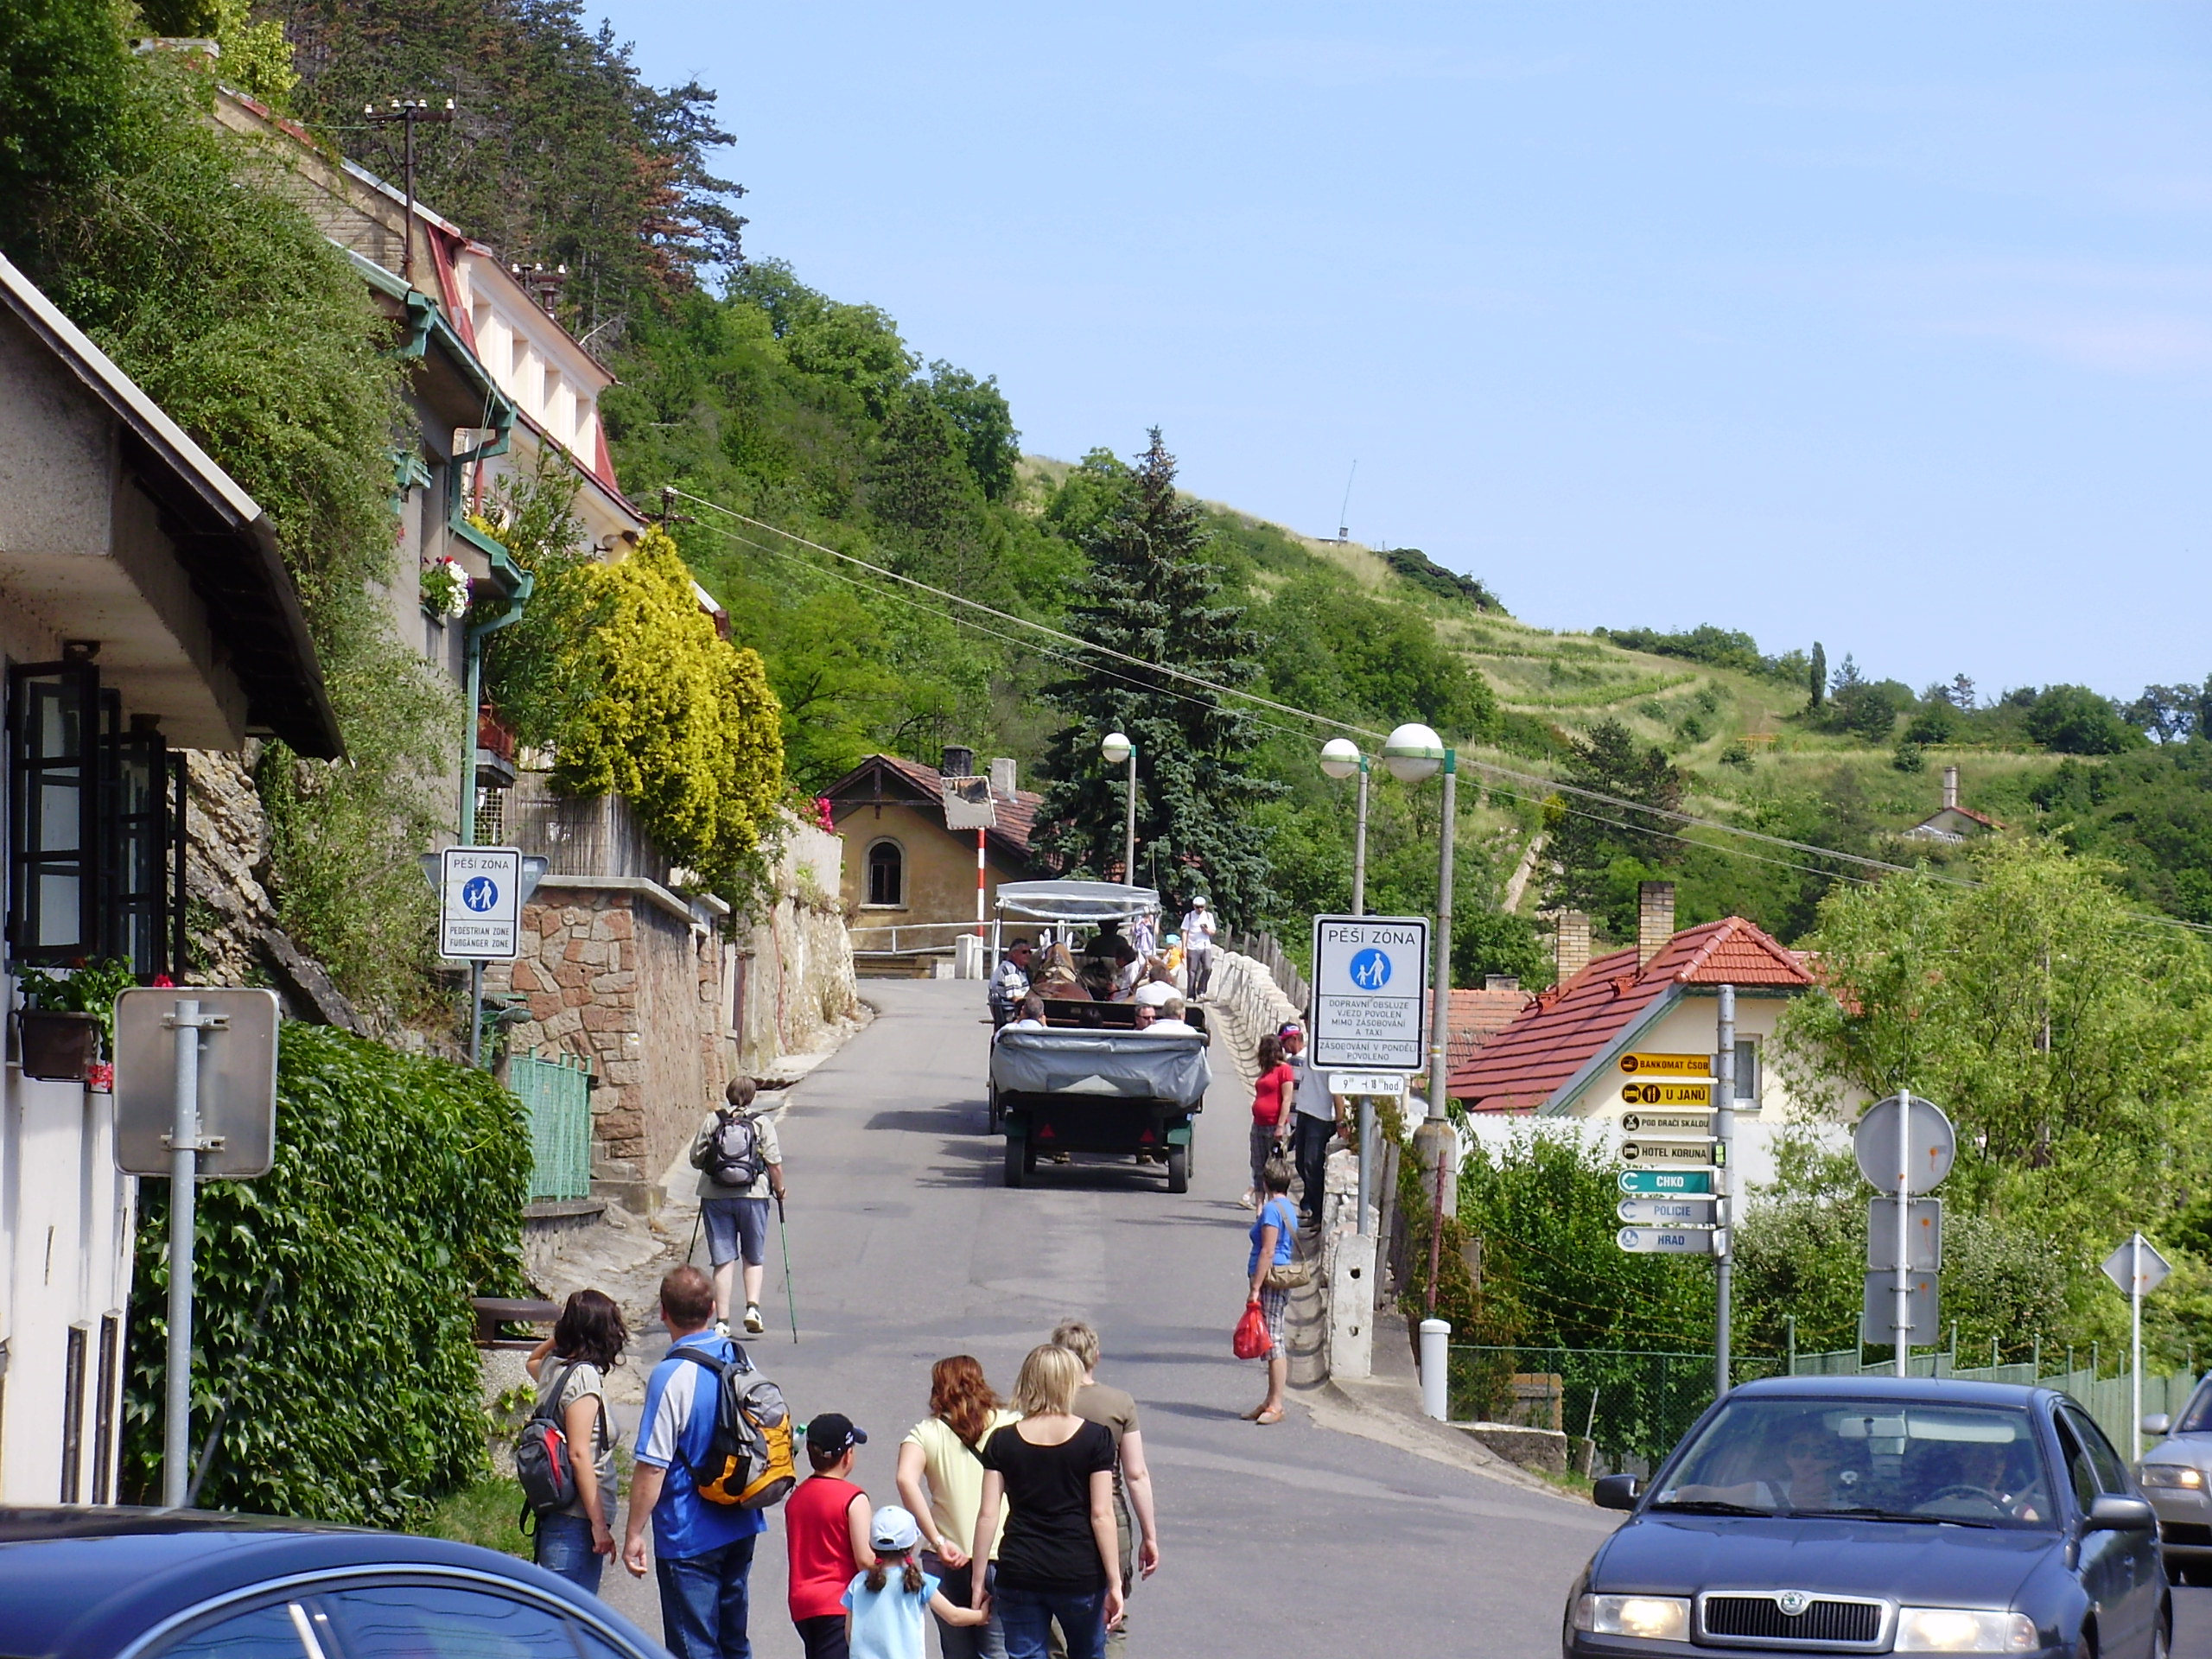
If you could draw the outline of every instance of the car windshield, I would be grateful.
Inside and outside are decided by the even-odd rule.
[[[1878,1402],[1753,1397],[1732,1401],[1706,1426],[1652,1499],[1652,1509],[1767,1515],[1862,1515],[1899,1521],[2046,1529],[2055,1523],[2044,1458],[2025,1409],[1924,1402]]]
[[[2198,1387],[2170,1430],[2174,1433],[2212,1433],[2212,1376],[2208,1376]]]

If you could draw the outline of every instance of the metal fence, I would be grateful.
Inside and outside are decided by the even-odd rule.
[[[2087,1367],[2046,1373],[2032,1362],[1984,1366],[1957,1366],[1949,1353],[1939,1351],[1910,1356],[1909,1375],[2041,1386],[2062,1389],[2080,1402],[2117,1447],[2132,1459],[2136,1453],[2129,1446],[2132,1419],[2132,1382],[2127,1372],[2105,1376]],[[2158,1413],[2177,1415],[2199,1380],[2191,1370],[2168,1373],[2147,1372],[2143,1376],[2142,1409],[2145,1416]],[[1891,1359],[1866,1363],[1859,1350],[1795,1355],[1787,1366],[1798,1375],[1885,1375],[1893,1371]]]
[[[548,1058],[524,1056],[508,1059],[509,1086],[522,1102],[530,1128],[533,1160],[531,1199],[579,1199],[591,1195],[591,1118],[588,1061],[564,1057]]]
[[[1563,1430],[1573,1440],[1586,1439],[1595,1446],[1589,1472],[1647,1472],[1666,1456],[1714,1398],[1714,1356],[1709,1351],[1580,1350],[1533,1346],[1493,1347],[1454,1344],[1450,1350],[1449,1414],[1454,1421],[1484,1421]],[[1779,1361],[1740,1355],[1735,1357],[1736,1381],[1780,1370]]]

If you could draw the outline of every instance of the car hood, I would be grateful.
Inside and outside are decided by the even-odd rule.
[[[1623,1526],[1603,1545],[1591,1565],[1591,1590],[1685,1594],[1704,1590],[1796,1589],[1822,1593],[1889,1598],[1902,1604],[2008,1606],[2033,1567],[2064,1541],[2057,1533],[1844,1519],[1646,1515]]]

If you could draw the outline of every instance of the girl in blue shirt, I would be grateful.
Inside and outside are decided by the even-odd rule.
[[[1287,1381],[1287,1355],[1281,1325],[1291,1291],[1266,1284],[1269,1267],[1289,1266],[1294,1259],[1297,1216],[1287,1196],[1293,1182],[1293,1170],[1281,1154],[1268,1159],[1261,1175],[1266,1195],[1249,1232],[1252,1248],[1247,1268],[1250,1299],[1260,1303],[1271,1344],[1265,1359],[1268,1370],[1268,1395],[1262,1405],[1243,1414],[1246,1419],[1263,1426],[1280,1422],[1283,1416],[1282,1392]]]

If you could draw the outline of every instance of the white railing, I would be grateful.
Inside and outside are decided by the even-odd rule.
[[[969,920],[962,922],[937,922],[854,926],[848,929],[855,952],[875,955],[942,955],[950,950],[957,938],[974,935],[978,924]],[[1001,922],[995,919],[983,924],[992,963],[997,959]]]

